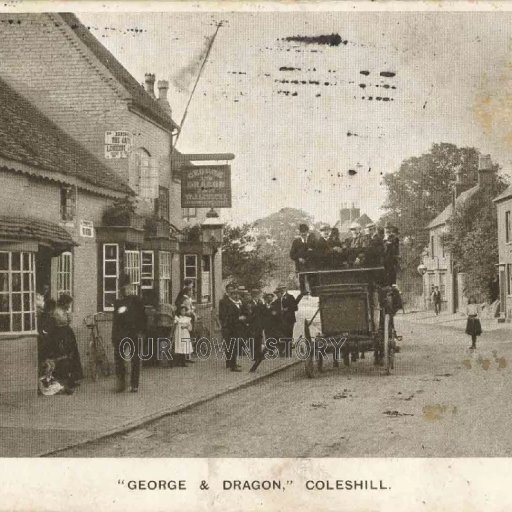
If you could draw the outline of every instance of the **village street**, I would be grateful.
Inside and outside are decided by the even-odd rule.
[[[168,416],[130,432],[60,452],[57,456],[86,457],[440,457],[507,456],[512,455],[512,432],[508,426],[512,405],[508,397],[512,394],[510,324],[498,324],[493,320],[483,321],[484,334],[479,340],[478,350],[472,353],[468,349],[470,341],[463,331],[463,320],[449,315],[434,317],[431,312],[398,317],[398,330],[403,335],[402,350],[396,357],[394,375],[386,376],[373,366],[371,356],[347,368],[333,369],[331,363],[315,381],[306,378],[302,364],[298,364],[257,383],[172,416]]]

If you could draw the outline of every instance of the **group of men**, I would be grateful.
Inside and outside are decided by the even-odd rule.
[[[280,356],[286,354],[293,335],[293,329],[296,319],[295,315],[301,296],[295,298],[292,294],[288,293],[285,286],[278,286],[274,293],[268,293],[262,294],[261,288],[254,288],[249,291],[244,287],[231,283],[226,286],[226,292],[224,296],[219,302],[219,317],[226,355],[226,368],[235,372],[241,371],[241,367],[237,363],[237,357],[239,353],[240,343],[244,343],[246,347],[250,349],[254,362],[251,372],[255,371],[257,367],[263,359],[266,349],[265,340],[273,339],[277,341]]]
[[[399,241],[397,228],[388,224],[382,229],[378,229],[376,225],[372,223],[365,226],[364,232],[359,224],[354,222],[350,227],[351,236],[341,241],[338,229],[324,225],[320,227],[320,237],[317,233],[311,232],[307,224],[299,224],[299,235],[293,241],[289,257],[295,262],[296,272],[301,272],[350,268],[355,267],[384,267],[387,285],[395,285],[399,258]],[[306,289],[305,275],[300,274],[300,284],[301,292],[305,293]]]

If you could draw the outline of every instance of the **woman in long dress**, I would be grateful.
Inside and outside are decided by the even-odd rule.
[[[175,352],[177,366],[186,367],[186,363],[192,353],[192,344],[190,339],[191,335],[192,323],[190,316],[187,315],[187,306],[181,305],[175,318],[174,343],[174,354]]]

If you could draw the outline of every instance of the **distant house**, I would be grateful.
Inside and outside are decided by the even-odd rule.
[[[480,155],[478,171],[474,177],[464,178],[462,172],[456,173],[456,181],[454,185],[454,200],[434,219],[425,227],[429,232],[429,242],[423,253],[423,263],[426,267],[426,271],[423,277],[423,299],[426,307],[431,307],[431,293],[435,285],[439,287],[442,299],[442,310],[454,313],[458,311],[465,299],[465,274],[454,268],[452,256],[444,243],[444,237],[447,232],[447,225],[453,214],[455,209],[471,200],[480,187],[493,180],[495,175],[492,169],[492,165],[489,155]]]
[[[339,219],[336,223],[334,227],[338,228],[340,235],[340,239],[343,240],[351,236],[350,232],[350,228],[351,224],[355,222],[360,225],[363,230],[367,225],[373,222],[371,218],[367,214],[363,213],[361,216],[360,208],[356,208],[353,204],[352,207],[344,207],[340,209],[339,215]]]
[[[512,186],[509,186],[504,192],[494,199],[497,209],[498,235],[499,262],[498,267],[500,294],[500,317],[509,322],[512,320]]]

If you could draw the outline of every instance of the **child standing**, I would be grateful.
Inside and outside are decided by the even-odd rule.
[[[192,319],[187,315],[188,311],[187,306],[181,305],[175,318],[174,344],[174,351],[177,358],[177,366],[186,367],[191,354],[192,354],[192,345],[190,337],[190,333],[192,328]]]
[[[474,297],[473,296],[469,298],[468,304],[466,310],[468,316],[467,320],[466,329],[466,334],[471,335],[472,344],[470,349],[476,349],[476,342],[477,336],[482,334],[481,324],[479,318],[479,308]]]

